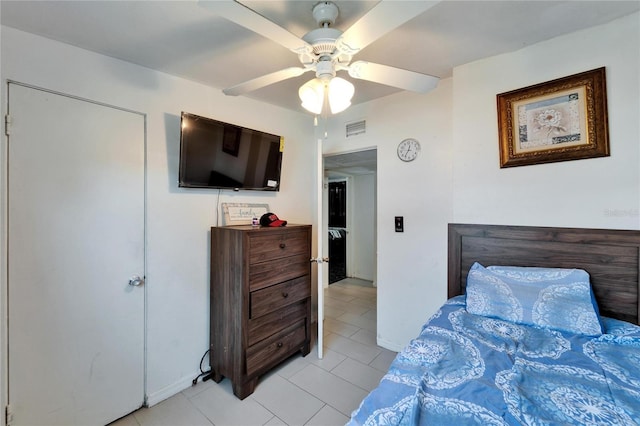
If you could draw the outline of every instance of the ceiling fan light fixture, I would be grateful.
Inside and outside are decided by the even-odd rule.
[[[302,107],[315,114],[320,114],[322,110],[324,98],[325,85],[319,78],[315,78],[302,85],[299,89],[299,97],[302,102]]]
[[[340,77],[335,77],[326,82],[327,79],[315,78],[302,85],[299,89],[299,96],[305,109],[317,115],[323,113],[327,106],[332,114],[336,114],[345,110],[351,105],[351,100],[355,92],[355,89],[352,83]]]
[[[298,76],[306,72],[315,71],[318,81],[306,83],[298,90],[303,107],[317,115],[337,114],[350,106],[354,90],[353,85],[336,77],[336,71],[346,71],[350,77],[424,94],[435,87],[439,79],[433,76],[390,66],[364,61],[351,62],[354,55],[375,41],[419,15],[438,2],[424,1],[412,1],[400,7],[394,1],[379,1],[345,31],[332,27],[339,14],[339,8],[334,2],[326,0],[314,0],[313,17],[319,26],[308,32],[301,38],[238,1],[200,1],[203,6],[214,10],[221,16],[279,44],[297,55],[303,67],[291,67],[252,79],[222,90],[225,95],[238,96]]]
[[[328,89],[328,93],[329,105],[332,113],[336,114],[345,110],[351,105],[351,100],[355,92],[355,89],[352,83],[340,77],[336,77],[329,82]]]

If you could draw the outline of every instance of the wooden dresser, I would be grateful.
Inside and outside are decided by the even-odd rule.
[[[310,351],[311,337],[311,225],[288,225],[284,227],[255,227],[247,226],[211,227],[210,364],[214,381],[219,382],[225,377],[231,380],[234,394],[242,400],[253,392],[260,376],[299,350],[305,357]]]

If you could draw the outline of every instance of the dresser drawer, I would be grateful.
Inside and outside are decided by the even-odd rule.
[[[281,282],[307,275],[310,276],[310,258],[308,254],[303,254],[261,263],[253,264],[249,266],[249,288],[252,292]]]
[[[298,347],[304,344],[306,335],[306,330],[305,321],[301,320],[288,328],[266,340],[248,348],[246,355],[246,375],[250,376],[277,363],[296,350],[301,348]]]
[[[278,232],[258,233],[249,237],[249,263],[252,264],[278,259],[290,256],[304,254],[309,257],[309,232],[305,229],[294,229],[296,230],[285,232]]]
[[[250,293],[250,318],[255,318],[276,310],[310,296],[309,276],[305,276],[261,289]]]
[[[283,330],[299,320],[306,319],[310,316],[310,298],[306,298],[296,303],[287,305],[283,308],[259,317],[248,320],[248,340],[247,344],[251,346]]]

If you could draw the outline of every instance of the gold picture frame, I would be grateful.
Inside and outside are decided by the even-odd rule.
[[[500,157],[500,168],[609,156],[608,124],[605,67],[503,93],[497,95],[498,122]]]

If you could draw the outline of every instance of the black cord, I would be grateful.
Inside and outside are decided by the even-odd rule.
[[[215,220],[216,226],[219,226],[220,212],[220,197],[222,189],[220,188],[219,187],[218,191],[216,203],[216,210],[215,208],[216,214],[216,218]]]
[[[203,355],[200,361],[200,363],[199,367],[201,372],[197,377],[193,379],[192,384],[192,385],[196,385],[198,381],[201,377],[203,377],[202,382],[206,381],[210,379],[212,374],[212,372],[210,368],[208,371],[204,371],[202,367],[202,362],[203,364],[204,359],[210,351],[210,349],[208,349]]]

